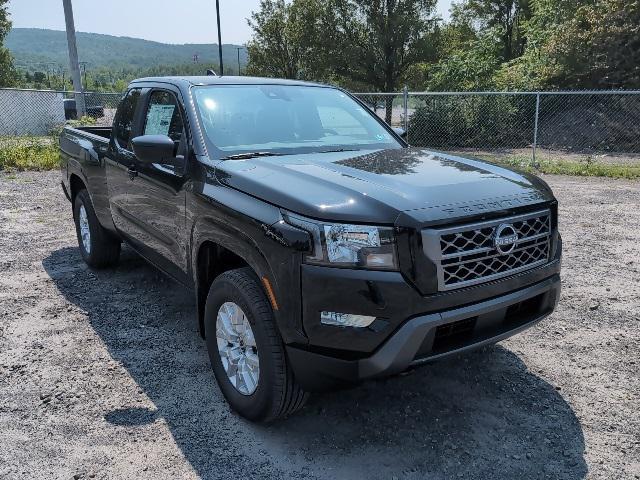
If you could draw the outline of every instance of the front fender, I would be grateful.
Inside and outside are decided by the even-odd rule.
[[[273,289],[278,308],[273,311],[284,342],[288,344],[304,344],[308,342],[303,332],[301,318],[300,267],[301,260],[300,243],[296,233],[302,231],[290,232],[273,227],[283,219],[278,208],[230,188],[220,185],[204,185],[199,193],[194,193],[188,202],[188,218],[192,218],[191,229],[191,266],[196,286],[198,281],[198,253],[205,242],[212,242],[232,252],[244,260],[253,270],[259,278],[267,277]]]

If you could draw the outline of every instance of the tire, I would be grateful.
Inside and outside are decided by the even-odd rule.
[[[210,360],[218,385],[232,409],[248,420],[256,422],[268,422],[288,416],[301,408],[309,395],[302,390],[296,382],[286,357],[284,347],[276,325],[271,307],[254,273],[247,267],[223,273],[215,279],[210,288],[205,307],[205,335]],[[216,327],[222,324],[230,304],[234,304],[241,309],[242,321],[247,321],[251,328],[244,347],[249,353],[246,358],[257,354],[259,362],[259,374],[254,389],[241,387],[250,387],[252,382],[242,382],[228,374],[223,363],[223,357],[231,359],[220,351],[218,335],[225,335]],[[248,359],[245,363],[249,369],[250,363]],[[222,320],[217,320],[220,313]]]
[[[116,265],[119,258],[121,247],[121,242],[101,226],[98,220],[89,195],[87,190],[83,189],[75,196],[73,212],[79,248],[84,261],[91,267],[98,268],[104,268]],[[83,238],[84,233],[87,233],[87,225],[88,227],[88,236]]]

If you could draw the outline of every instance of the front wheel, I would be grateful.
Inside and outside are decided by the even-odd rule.
[[[302,407],[308,396],[297,384],[287,360],[281,338],[277,330],[273,313],[263,290],[250,269],[243,268],[222,273],[212,284],[207,299],[205,310],[205,334],[209,356],[219,387],[232,408],[244,417],[252,421],[270,421],[289,415]]]
[[[87,190],[82,189],[75,197],[73,212],[78,242],[82,257],[89,266],[96,268],[103,268],[115,265],[118,261],[121,248],[121,242],[101,226],[97,217],[89,195]]]

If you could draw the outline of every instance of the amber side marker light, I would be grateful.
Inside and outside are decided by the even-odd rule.
[[[273,309],[276,311],[278,310],[278,306],[275,295],[273,291],[272,287],[267,277],[262,277],[262,282],[264,286],[268,297]]]

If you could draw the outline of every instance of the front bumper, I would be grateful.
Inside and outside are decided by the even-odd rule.
[[[399,373],[413,364],[422,363],[494,343],[529,328],[551,313],[557,304],[560,293],[560,275],[556,274],[527,287],[486,300],[461,307],[420,315],[405,322],[369,356],[355,359],[341,358],[321,352],[291,346],[287,346],[287,353],[298,382],[309,391],[323,390],[337,385],[357,382],[366,379]]]

